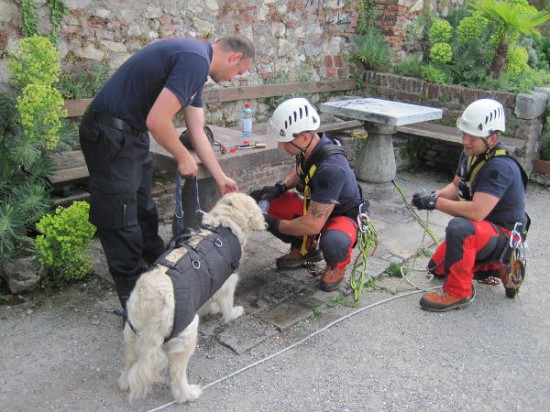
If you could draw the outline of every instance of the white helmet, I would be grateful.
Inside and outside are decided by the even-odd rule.
[[[282,103],[277,107],[269,121],[268,130],[269,136],[278,142],[288,142],[296,138],[298,134],[304,131],[316,131],[320,126],[320,119],[318,114],[314,107],[304,98],[292,98]]]
[[[476,137],[486,137],[497,131],[505,132],[505,115],[503,106],[497,101],[490,99],[480,99],[470,104],[464,111],[461,117],[457,118],[457,128],[463,132]]]

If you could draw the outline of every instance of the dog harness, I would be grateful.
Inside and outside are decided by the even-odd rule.
[[[203,225],[210,233],[206,234],[200,233],[179,235],[171,241],[168,250],[155,263],[169,267],[166,273],[171,279],[173,284],[175,303],[174,322],[171,335],[165,339],[165,342],[176,336],[189,325],[200,307],[217,292],[233,272],[238,268],[241,256],[241,249],[239,241],[229,228]],[[185,249],[184,255],[174,263],[166,258],[174,249],[180,247]]]

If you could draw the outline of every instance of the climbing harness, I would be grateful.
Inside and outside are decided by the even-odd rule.
[[[314,174],[317,169],[317,165],[333,154],[342,154],[343,156],[347,156],[345,151],[342,147],[341,143],[336,139],[331,138],[332,142],[331,144],[325,144],[317,149],[308,161],[304,162],[303,154],[297,155],[296,158],[296,172],[299,178],[299,181],[296,187],[298,191],[303,193],[303,216],[307,214],[308,205],[311,194],[311,190],[309,184]],[[304,257],[308,252],[308,236],[304,234],[300,252]]]
[[[473,196],[472,189],[473,183],[477,174],[488,161],[496,157],[504,156],[513,160],[519,168],[525,188],[528,182],[528,177],[525,171],[517,159],[504,149],[500,148],[493,148],[486,151],[483,155],[478,157],[474,160],[473,156],[469,156],[466,161],[461,167],[461,178],[458,184],[458,194],[460,200],[472,200]],[[462,169],[466,166],[466,170]]]
[[[358,301],[367,283],[366,266],[368,258],[374,254],[379,244],[377,232],[368,214],[368,210],[361,204],[359,207],[359,212],[357,216],[358,231],[357,234],[357,244],[359,249],[359,253],[355,258],[350,277],[350,286],[354,292],[354,297],[355,301]]]

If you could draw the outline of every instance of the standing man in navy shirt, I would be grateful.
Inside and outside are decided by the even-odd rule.
[[[215,82],[230,81],[249,70],[255,55],[254,45],[247,38],[240,36],[229,36],[212,43],[189,39],[168,39],[155,42],[145,47],[130,58],[118,69],[96,96],[85,114],[80,126],[80,142],[90,174],[90,221],[96,226],[118,294],[123,309],[139,275],[164,251],[164,244],[158,233],[159,220],[156,206],[151,195],[153,167],[149,147],[149,131],[159,144],[175,157],[180,174],[188,177],[195,176],[198,170],[197,162],[180,141],[173,122],[174,116],[182,109],[191,142],[203,164],[213,176],[222,195],[237,190],[237,184],[222,171],[204,129],[205,119],[202,97],[203,87],[209,75]]]
[[[474,278],[484,278],[499,272],[506,289],[508,274],[500,269],[502,263],[497,263],[508,243],[511,230],[522,225],[522,232],[527,224],[525,209],[525,188],[527,177],[518,162],[505,151],[499,140],[499,133],[505,131],[505,115],[503,105],[491,99],[481,99],[470,104],[456,122],[462,133],[463,150],[454,180],[443,188],[432,193],[415,193],[412,202],[419,210],[437,210],[455,216],[447,225],[445,241],[437,248],[428,265],[428,270],[435,275],[446,279],[444,286],[440,289],[424,295],[419,302],[424,310],[440,312],[467,307],[476,296],[472,282]]]

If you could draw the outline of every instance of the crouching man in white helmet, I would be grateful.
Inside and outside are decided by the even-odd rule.
[[[420,210],[437,210],[455,216],[447,225],[445,241],[437,248],[428,265],[428,270],[438,277],[446,278],[443,288],[424,295],[419,302],[424,310],[440,312],[467,307],[474,299],[473,279],[501,278],[509,298],[514,296],[520,283],[511,284],[507,278],[510,274],[510,255],[505,257],[511,231],[515,229],[524,235],[528,226],[525,210],[525,186],[528,179],[519,163],[506,152],[499,140],[499,132],[505,131],[505,116],[503,106],[492,99],[481,99],[470,104],[457,121],[457,126],[462,132],[463,150],[454,180],[443,188],[432,193],[414,193],[412,203]]]
[[[345,274],[345,269],[350,261],[357,234],[357,216],[365,207],[359,186],[342,147],[333,140],[316,132],[320,125],[319,115],[312,105],[304,98],[293,98],[282,103],[275,110],[269,124],[269,136],[278,142],[278,147],[297,159],[296,170],[291,171],[273,186],[266,186],[250,194],[258,201],[270,201],[266,217],[269,231],[283,241],[290,244],[289,252],[275,260],[277,268],[283,270],[295,269],[325,259],[326,267],[320,274],[320,288],[325,291],[331,291],[337,289]],[[303,196],[290,190],[295,187]]]

